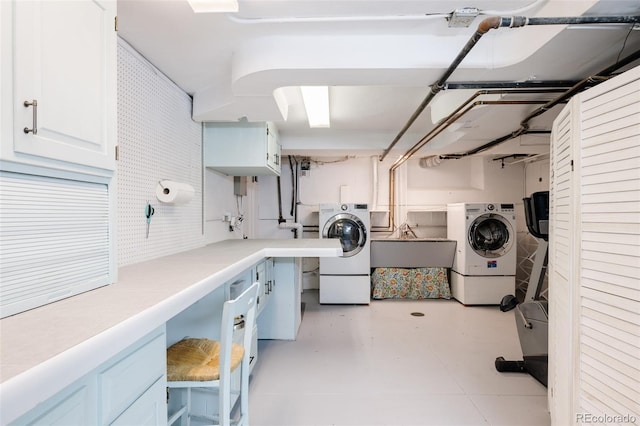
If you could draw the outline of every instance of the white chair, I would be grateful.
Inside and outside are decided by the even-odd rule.
[[[240,405],[239,415],[234,416],[233,424],[249,426],[248,412],[249,374],[250,353],[252,334],[256,316],[256,305],[260,283],[256,282],[236,298],[225,302],[223,306],[220,341],[214,341],[203,338],[186,338],[174,344],[167,349],[167,385],[169,389],[181,388],[186,391],[186,400],[179,410],[169,416],[168,424],[171,425],[181,418],[186,419],[182,424],[190,425],[192,417],[215,421],[215,424],[227,426],[231,424],[232,397],[239,392],[232,392],[231,374],[240,366],[240,386],[239,393]],[[218,389],[219,410],[217,417],[204,413],[192,413],[192,388]],[[242,345],[234,343],[233,332],[241,328],[236,320],[241,318],[244,323]]]

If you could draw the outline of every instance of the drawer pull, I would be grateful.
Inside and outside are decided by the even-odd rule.
[[[29,129],[27,126],[23,129],[25,134],[32,133],[35,135],[37,134],[37,107],[38,105],[37,100],[34,99],[33,101],[24,101],[24,106],[27,107],[33,106],[33,128]]]

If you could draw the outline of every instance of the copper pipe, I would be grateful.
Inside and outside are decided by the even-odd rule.
[[[640,23],[640,16],[589,17],[529,18],[523,16],[515,17],[489,17],[482,21],[475,32],[439,80],[432,85],[428,94],[392,142],[384,151],[380,158],[381,162],[388,154],[428,105],[438,92],[442,90],[447,80],[484,34],[493,29],[503,27],[516,28],[528,25],[553,25],[615,23]],[[394,221],[395,195],[393,188],[395,170],[400,166],[394,164],[395,168],[389,170],[390,187],[389,198],[389,205],[390,219],[389,230],[393,232],[395,225]],[[519,135],[527,132],[521,126],[519,130],[499,139],[503,141],[509,139],[515,134]],[[622,67],[625,60],[620,63],[615,64],[605,70],[609,73]],[[541,114],[546,110],[543,105]],[[401,164],[410,157],[406,157]]]
[[[426,144],[432,140],[448,127],[474,108],[481,105],[506,105],[529,104],[544,104],[548,102],[547,100],[534,101],[529,100],[525,101],[508,100],[502,101],[485,101],[479,100],[464,108],[470,102],[477,97],[484,94],[491,94],[496,92],[503,93],[540,93],[540,90],[531,91],[514,90],[512,91],[506,90],[491,91],[483,90],[477,92],[473,95],[464,103],[442,120],[424,137],[411,149],[391,166],[389,170],[389,226],[384,230],[392,233],[395,229],[395,176],[397,168],[405,162]],[[548,89],[549,92],[556,92],[560,89]]]
[[[519,128],[509,134],[503,136],[465,153],[461,154],[450,154],[442,157],[445,158],[461,158],[479,153],[508,140],[524,134],[535,133],[529,130],[529,121],[534,118],[546,112],[558,104],[566,101],[576,94],[611,78],[615,71],[639,59],[640,59],[640,49],[609,67],[592,76],[586,78],[577,83],[558,97],[530,113],[520,124]]]
[[[391,143],[384,151],[379,161],[383,161],[388,154],[428,105],[438,92],[442,90],[446,81],[483,35],[492,28],[498,28],[504,18],[496,17],[491,17],[482,21],[474,34],[469,40],[438,81],[431,86],[429,92],[398,134]]]
[[[410,149],[392,165],[390,170],[395,170],[415,154],[420,149],[452,124],[458,120],[467,113],[477,106],[486,105],[533,105],[546,104],[549,102],[545,100],[538,101],[534,100],[524,100],[520,101],[514,100],[509,100],[487,101],[480,100],[474,102],[469,106],[459,113],[459,111],[465,104],[462,105],[441,122]],[[472,98],[478,94],[476,93]]]

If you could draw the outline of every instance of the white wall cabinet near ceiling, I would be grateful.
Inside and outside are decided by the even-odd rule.
[[[635,423],[640,416],[640,288],[638,279],[640,266],[640,67],[636,67],[573,98],[554,122],[551,145],[549,285],[550,292],[549,403],[553,424],[579,424],[592,422],[585,416],[592,416],[602,423],[613,424]]]
[[[231,176],[280,175],[281,156],[277,130],[272,123],[264,122],[255,123],[243,122],[235,122],[231,123],[205,123],[204,130],[204,139],[205,151],[204,158],[205,166],[209,168]]]
[[[22,163],[76,170],[74,164],[105,170],[115,170],[116,118],[116,31],[115,26],[116,2],[112,0],[90,1],[24,1],[2,2],[2,103],[3,127],[10,126],[12,131],[2,130],[2,159]],[[5,98],[11,98],[10,104],[5,103]]]

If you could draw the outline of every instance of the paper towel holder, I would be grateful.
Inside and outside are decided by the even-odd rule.
[[[162,188],[162,192],[166,195],[168,195],[170,193],[170,189],[164,186],[163,183],[165,180],[163,179],[158,181],[158,185]]]
[[[158,183],[156,189],[156,196],[160,202],[173,205],[180,204],[185,204],[190,201],[194,193],[193,187],[189,184],[177,182],[166,179],[158,180]]]
[[[162,180],[157,183],[161,186],[161,187],[164,194],[169,194],[170,192],[170,190],[164,186],[163,187],[162,181]]]

